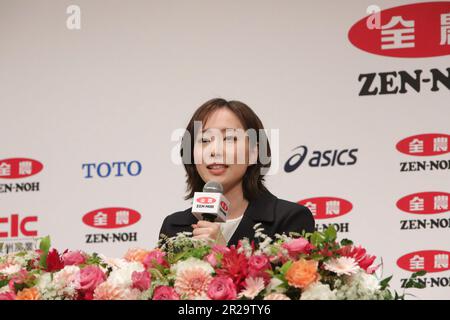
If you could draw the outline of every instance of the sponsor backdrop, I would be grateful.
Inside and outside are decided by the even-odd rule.
[[[38,237],[50,235],[54,246],[120,256],[130,247],[154,247],[165,215],[191,206],[184,198],[184,168],[170,159],[177,153],[177,139],[196,108],[212,97],[242,100],[254,109],[268,129],[278,129],[278,146],[272,148],[279,155],[273,162],[274,174],[266,178],[269,189],[279,197],[304,204],[314,213],[319,231],[329,224],[335,224],[341,238],[351,238],[384,260],[383,276],[394,275],[394,286],[399,290],[411,271],[427,269],[425,291],[411,291],[423,298],[450,299],[449,143],[450,123],[450,2],[378,1],[282,1],[95,1],[0,1],[0,99],[2,126],[0,145],[0,237],[2,253],[35,248]],[[368,6],[374,14],[366,18]]]

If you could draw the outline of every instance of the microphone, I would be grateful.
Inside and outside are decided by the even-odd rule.
[[[214,181],[210,181],[205,184],[202,192],[195,192],[193,200],[192,213],[198,220],[204,220],[212,222],[225,222],[228,214],[230,203],[223,194],[223,186],[219,183]]]

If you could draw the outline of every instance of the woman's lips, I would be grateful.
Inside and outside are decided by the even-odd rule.
[[[214,175],[220,175],[224,173],[228,167],[228,165],[220,164],[210,164],[212,165],[208,165],[207,168],[210,173]]]

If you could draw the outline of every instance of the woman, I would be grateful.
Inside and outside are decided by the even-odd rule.
[[[270,165],[270,150],[262,123],[256,114],[244,103],[237,101],[227,101],[223,99],[211,99],[198,108],[189,123],[182,141],[181,153],[187,176],[187,193],[186,200],[192,198],[195,192],[201,192],[205,183],[209,181],[215,181],[222,184],[225,196],[231,203],[226,222],[221,223],[197,220],[192,213],[191,208],[172,214],[165,218],[159,234],[171,237],[180,232],[192,232],[194,238],[206,238],[222,245],[235,245],[244,237],[254,240],[254,225],[260,222],[265,234],[273,237],[275,233],[304,232],[313,232],[315,225],[313,217],[308,208],[295,203],[279,199],[268,191],[264,185],[264,173]],[[266,148],[266,157],[261,157],[261,149]]]

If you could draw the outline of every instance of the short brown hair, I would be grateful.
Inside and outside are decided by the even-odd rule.
[[[193,197],[195,192],[202,192],[205,183],[200,176],[197,170],[195,163],[193,163],[194,139],[195,134],[194,129],[194,121],[200,121],[205,122],[211,113],[221,108],[227,108],[233,112],[239,119],[246,130],[253,129],[256,133],[256,142],[258,145],[263,138],[266,145],[266,156],[268,159],[267,163],[261,163],[259,153],[255,164],[249,166],[243,178],[243,189],[244,197],[248,200],[254,199],[267,190],[263,183],[264,181],[264,175],[260,169],[270,167],[270,162],[271,152],[268,140],[264,132],[264,128],[262,122],[250,107],[243,103],[235,100],[229,101],[219,98],[215,98],[206,102],[195,111],[187,126],[185,134],[182,140],[180,152],[186,172],[187,193],[185,199],[187,200]],[[190,154],[183,155],[183,150],[190,150]],[[183,161],[186,159],[190,159],[190,161]]]

